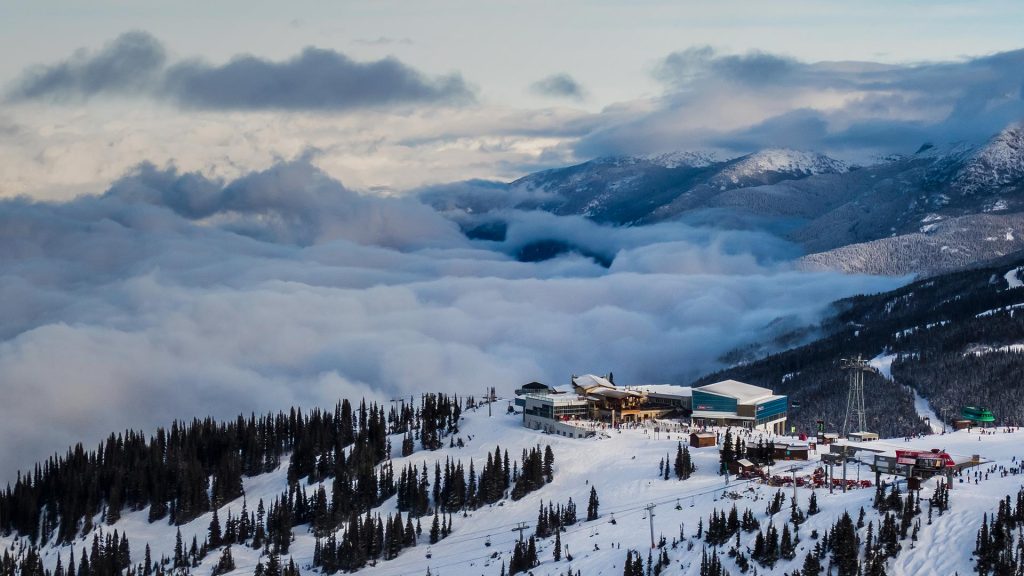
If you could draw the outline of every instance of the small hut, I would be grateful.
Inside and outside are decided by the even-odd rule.
[[[735,474],[740,474],[753,472],[755,470],[755,466],[750,460],[743,458],[729,463],[728,466],[730,473]]]
[[[690,446],[695,448],[712,447],[716,446],[717,442],[717,435],[709,432],[695,432],[690,434]]]
[[[809,447],[805,444],[774,443],[772,447],[773,458],[776,460],[807,460],[809,456]]]

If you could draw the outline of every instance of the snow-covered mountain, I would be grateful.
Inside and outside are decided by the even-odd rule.
[[[806,255],[799,260],[798,267],[807,270],[839,270],[850,273],[930,276],[1001,257],[1024,248],[1024,213],[1002,215],[978,214],[945,219],[934,215],[923,219],[919,231],[866,242],[846,245],[831,250]]]
[[[766,175],[785,175],[792,179],[821,174],[838,174],[847,172],[849,168],[846,163],[829,157],[823,154],[785,149],[766,149],[740,158],[731,163],[710,180],[712,184],[727,185],[727,184],[738,185],[745,182],[763,182]]]
[[[545,171],[516,180],[509,185],[513,194],[537,196],[539,191],[547,200],[535,203],[524,203],[519,207],[544,209],[560,215],[579,214],[598,221],[619,224],[640,223],[660,219],[659,210],[670,210],[669,206],[682,202],[689,205],[710,200],[717,194],[732,189],[769,184],[789,180],[796,180],[819,174],[837,174],[847,171],[847,164],[821,154],[782,149],[769,149],[737,158],[719,161],[714,155],[698,152],[679,152],[650,156],[601,158],[576,166]]]
[[[677,220],[706,226],[762,228],[801,244],[808,253],[830,253],[814,259],[843,270],[868,270],[845,257],[855,252],[830,252],[846,246],[865,244],[855,257],[862,258],[866,250],[877,251],[876,262],[896,261],[889,247],[911,245],[955,246],[922,235],[929,224],[942,220],[971,223],[960,218],[987,214],[985,235],[959,235],[958,258],[941,258],[928,270],[911,265],[909,271],[934,273],[1015,250],[1016,244],[999,245],[988,240],[989,224],[1003,216],[1024,212],[1024,128],[1014,124],[983,144],[922,145],[914,154],[888,156],[869,166],[855,167],[817,152],[769,149],[722,161],[709,154],[686,152],[654,156],[601,158],[574,166],[537,172],[508,184],[471,193],[457,186],[434,188],[423,200],[447,213],[477,221],[493,221],[488,205],[501,209],[544,210],[559,215],[581,215],[601,223],[635,225]],[[890,268],[874,266],[872,270],[888,273],[905,273],[907,266]],[[1014,229],[1015,223],[1006,221],[994,225]],[[891,239],[908,235],[899,242]]]
[[[985,145],[975,151],[959,170],[952,182],[953,188],[967,195],[1001,190],[1007,188],[1019,188],[1024,182],[1024,125],[1015,125],[1006,129]]]
[[[677,151],[665,153],[648,155],[639,157],[639,159],[646,160],[653,164],[664,168],[671,169],[688,167],[691,168],[701,168],[710,166],[716,162],[716,158],[714,153],[695,151]]]

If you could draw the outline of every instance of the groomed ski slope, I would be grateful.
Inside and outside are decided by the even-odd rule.
[[[650,546],[649,523],[644,506],[655,503],[654,530],[670,542],[683,531],[692,551],[684,544],[668,551],[672,562],[665,575],[698,575],[702,543],[694,538],[699,518],[706,522],[713,509],[730,509],[734,501],[741,514],[748,506],[765,527],[773,520],[779,531],[788,519],[791,488],[782,489],[788,498],[776,518],[766,517],[767,500],[778,488],[733,479],[728,486],[718,473],[718,448],[690,449],[697,471],[688,481],[658,479],[658,463],[665,455],[673,459],[681,433],[638,429],[612,431],[592,439],[570,439],[521,428],[519,415],[496,414],[489,418],[485,409],[466,411],[460,434],[467,447],[417,452],[408,458],[398,457],[400,438],[393,439],[396,472],[409,461],[430,466],[449,457],[467,462],[472,457],[479,472],[487,454],[498,444],[516,461],[524,448],[550,444],[556,456],[554,482],[514,503],[510,500],[453,518],[454,530],[448,538],[430,547],[426,541],[431,516],[423,517],[424,533],[419,546],[404,550],[399,557],[359,571],[371,575],[424,575],[429,567],[433,575],[498,575],[519,534],[512,529],[524,521],[532,534],[540,502],[566,503],[570,496],[577,505],[579,521],[560,537],[574,559],[553,562],[551,549],[553,538],[537,542],[541,564],[531,572],[537,576],[563,574],[570,568],[587,576],[620,575],[627,549],[638,549],[645,555]],[[1004,495],[1016,493],[1024,476],[999,477],[995,473],[978,484],[954,483],[950,511],[941,517],[936,513],[930,527],[923,512],[920,539],[912,550],[908,537],[898,558],[889,562],[889,575],[971,574],[970,555],[983,512],[991,512]],[[883,441],[885,445],[921,449],[941,448],[955,454],[980,454],[994,465],[1015,466],[1010,459],[1024,457],[1024,432],[981,434],[963,431],[914,439]],[[879,516],[870,508],[874,489],[853,490],[846,493],[816,490],[821,513],[811,517],[800,527],[796,560],[778,562],[771,571],[758,567],[759,574],[781,574],[797,569],[814,543],[810,531],[825,532],[845,508],[855,520],[862,505],[870,522]],[[148,524],[146,510],[124,514],[110,530],[128,531],[134,563],[141,561],[146,541],[151,545],[154,560],[173,556],[176,528],[163,522]],[[249,510],[254,510],[261,497],[267,504],[286,488],[286,464],[277,471],[244,481]],[[304,526],[298,526],[289,554],[304,573],[309,572],[315,539]],[[232,575],[252,575],[259,552],[237,545],[231,547],[237,568]],[[203,542],[212,512],[180,528],[187,547],[194,535]],[[596,486],[600,499],[600,518],[594,522],[584,522],[590,486]],[[780,462],[772,470],[773,475],[800,466],[799,474],[809,474],[817,464],[815,455],[810,462]],[[192,574],[210,574],[220,554],[213,550]],[[44,563],[52,570],[58,549],[67,561],[68,546],[46,549]],[[220,521],[225,522],[229,508],[235,516],[243,505],[241,499],[219,508]],[[721,548],[722,561],[733,576],[741,573],[725,552],[727,546]],[[799,505],[806,510],[811,488],[797,488]],[[91,534],[75,543],[76,559],[93,538]],[[377,510],[383,514],[395,512],[394,497]],[[926,483],[921,495],[922,502],[933,493],[934,481]],[[752,547],[755,533],[741,533],[742,545]],[[873,474],[864,466],[859,477],[873,480]],[[857,478],[856,465],[848,469],[849,478]],[[9,547],[11,537],[0,541]]]

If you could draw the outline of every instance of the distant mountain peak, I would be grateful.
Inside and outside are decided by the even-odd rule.
[[[735,184],[745,179],[769,173],[789,174],[798,177],[823,174],[846,173],[850,167],[844,162],[819,153],[782,148],[769,148],[738,158],[720,172],[720,177]]]
[[[714,153],[698,151],[676,151],[665,153],[648,155],[639,157],[653,164],[670,169],[683,167],[700,168],[709,166],[717,162],[717,160]]]
[[[953,181],[953,187],[968,195],[988,190],[994,191],[1000,188],[1024,183],[1024,126],[1016,124],[1006,128],[984,145],[977,149],[959,171]]]

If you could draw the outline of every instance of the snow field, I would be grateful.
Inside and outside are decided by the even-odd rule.
[[[628,549],[638,549],[644,556],[650,545],[650,520],[644,507],[653,502],[655,538],[663,535],[670,544],[683,531],[687,542],[668,550],[672,563],[664,575],[698,575],[702,542],[693,539],[697,525],[716,509],[750,508],[764,528],[772,521],[780,531],[789,518],[790,487],[782,489],[787,498],[780,513],[769,519],[765,509],[776,488],[750,481],[726,481],[718,473],[718,448],[689,449],[698,471],[688,481],[658,479],[658,460],[674,457],[677,442],[687,439],[680,431],[655,433],[647,428],[613,431],[593,439],[571,439],[524,429],[518,416],[500,414],[488,419],[486,410],[467,411],[459,434],[467,447],[417,452],[406,458],[399,457],[400,437],[393,437],[395,471],[409,463],[433,465],[447,457],[461,460],[467,468],[471,457],[478,472],[497,444],[516,462],[524,448],[550,444],[555,454],[555,481],[515,503],[510,500],[453,517],[454,532],[436,545],[427,545],[425,532],[418,547],[403,550],[399,557],[361,570],[371,575],[424,575],[428,569],[435,575],[498,575],[502,561],[507,565],[518,533],[513,530],[520,521],[528,525],[525,536],[532,534],[540,503],[566,504],[570,496],[577,505],[580,521],[560,535],[573,560],[552,561],[553,537],[538,542],[538,555],[542,563],[532,571],[535,576],[564,574],[570,568],[588,576],[619,575]],[[951,510],[928,526],[923,512],[920,539],[912,550],[908,538],[899,557],[889,563],[889,574],[899,575],[971,573],[970,553],[983,512],[991,512],[1005,494],[1015,494],[1024,477],[992,475],[978,484],[955,483],[951,498]],[[919,449],[941,448],[955,454],[980,454],[994,465],[1017,466],[1011,459],[1024,455],[1024,432],[981,434],[963,431],[887,443]],[[772,571],[759,568],[760,574],[789,572],[798,568],[815,541],[809,536],[814,529],[823,534],[846,509],[856,521],[859,509],[864,506],[867,521],[878,521],[878,514],[870,507],[874,491],[868,488],[849,492],[816,490],[821,513],[810,517],[800,528],[796,559],[778,562]],[[128,531],[134,563],[141,561],[147,541],[155,559],[173,555],[176,528],[163,522],[148,524],[147,510],[126,513],[115,525],[102,530]],[[254,511],[261,497],[267,505],[286,488],[286,465],[273,472],[244,480],[249,510]],[[306,526],[298,526],[289,553],[303,572],[310,572],[315,539]],[[237,567],[231,575],[251,575],[260,555],[245,546],[231,547]],[[202,542],[211,518],[210,513],[180,527],[186,546],[195,535]],[[779,462],[771,471],[779,475],[796,465],[799,475],[809,475],[818,464],[815,454],[810,462]],[[596,487],[600,500],[600,517],[594,522],[583,522],[591,484]],[[69,548],[47,545],[43,562],[52,569],[58,549],[66,561]],[[193,574],[208,574],[216,563],[220,552],[211,552]],[[229,508],[236,516],[242,507],[241,498],[218,509],[221,522],[225,522]],[[812,489],[797,488],[798,505],[805,509]],[[729,573],[740,574],[733,561],[724,554],[730,544],[719,549]],[[743,547],[752,547],[756,533],[740,533]],[[92,540],[91,534],[75,543],[76,557]],[[395,513],[394,497],[374,512]],[[922,489],[921,500],[928,499],[935,487],[932,480]],[[873,474],[864,465],[859,477],[873,480]],[[857,478],[857,466],[849,465],[848,477]]]

